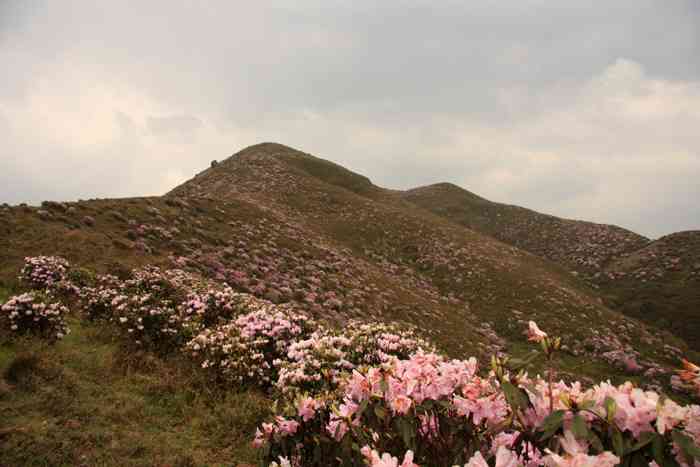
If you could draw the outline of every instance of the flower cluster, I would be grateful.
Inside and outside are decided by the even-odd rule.
[[[652,391],[645,391],[629,383],[617,386],[604,382],[585,390],[580,383],[553,382],[551,378],[530,377],[522,372],[515,376],[496,359],[492,370],[487,377],[478,376],[476,360],[448,360],[436,354],[418,352],[406,359],[388,358],[381,364],[353,370],[338,392],[298,398],[295,404],[284,408],[278,417],[258,430],[254,445],[265,448],[264,455],[268,462],[287,462],[291,465],[340,465],[364,463],[373,466],[447,466],[462,465],[466,467],[503,466],[538,466],[697,465],[700,461],[700,405],[683,406]],[[560,344],[532,323],[529,330],[530,340],[540,343],[550,357]],[[697,367],[687,366],[682,376],[688,380],[697,376]]]
[[[82,287],[79,292],[79,297],[83,312],[88,319],[92,321],[110,321],[113,301],[119,293],[119,288],[120,280],[115,276],[107,274],[98,276],[94,284]]]
[[[51,289],[59,283],[66,280],[68,270],[70,266],[67,260],[63,258],[54,256],[38,256],[36,257],[25,257],[24,261],[24,265],[20,272],[19,279],[33,289]]]
[[[39,256],[35,257],[25,257],[24,261],[24,265],[20,272],[19,278],[22,283],[27,285],[30,289],[46,292],[52,295],[66,298],[78,295],[80,290],[73,280],[74,278],[81,279],[81,271],[73,270],[67,260],[61,257],[49,256]]]
[[[10,330],[14,334],[30,334],[38,336],[53,342],[60,339],[69,334],[70,330],[64,319],[68,309],[59,303],[48,302],[49,297],[39,292],[31,292],[11,297],[0,309],[0,323],[2,327]]]
[[[289,348],[293,343],[310,335],[316,324],[304,315],[296,313],[286,307],[278,307],[250,296],[245,296],[239,305],[250,311],[225,324],[212,328],[205,328],[185,345],[185,349],[202,367],[212,370],[216,377],[225,381],[241,383],[252,383],[268,387],[277,379],[278,369]]]
[[[162,270],[156,267],[148,267],[132,272],[132,278],[122,281],[111,275],[98,276],[94,286],[81,288],[80,297],[87,317],[92,320],[103,320],[113,323],[125,334],[129,337],[129,342],[141,347],[146,347],[165,352],[178,348],[191,337],[192,331],[188,325],[189,320],[183,314],[180,306],[189,291],[195,290],[199,283],[195,277],[181,270]]]
[[[551,337],[533,322],[528,323],[527,338],[540,346],[548,365],[545,379],[509,369],[507,359],[493,358],[491,372],[479,374],[476,359],[450,360],[436,353],[434,348],[410,329],[391,324],[349,321],[341,331],[329,329],[300,314],[293,305],[278,305],[210,283],[188,272],[147,267],[133,272],[128,280],[105,275],[81,284],[80,295],[88,318],[114,323],[133,343],[161,352],[182,349],[221,382],[258,385],[273,390],[277,399],[275,417],[256,431],[254,445],[263,449],[264,460],[278,466],[364,464],[379,467],[416,467],[420,465],[483,467],[488,465],[532,467],[542,465],[570,466],[657,465],[698,465],[700,461],[700,405],[683,406],[652,391],[645,391],[629,383],[615,386],[605,381],[585,390],[580,383],[556,382],[553,361],[562,346],[560,337]],[[28,258],[21,275],[25,283],[45,290],[12,297],[1,309],[0,319],[12,332],[37,334],[52,340],[59,339],[69,332],[64,320],[66,308],[48,298],[64,284],[72,284],[67,275],[69,264],[58,257]],[[700,393],[700,368],[686,361],[677,379]]]
[[[185,320],[194,322],[201,329],[210,328],[214,327],[218,324],[224,324],[235,316],[244,313],[247,308],[251,303],[250,296],[236,292],[227,285],[220,289],[209,288],[202,292],[196,292],[188,293],[185,300],[180,304],[179,309]]]
[[[354,320],[345,325],[342,333],[333,330],[323,329],[316,332],[307,339],[293,343],[289,348],[287,355],[288,361],[282,364],[276,386],[284,394],[308,392],[315,393],[334,390],[346,375],[354,369],[364,365],[376,365],[384,363],[393,358],[407,358],[417,352],[433,350],[433,346],[415,334],[412,329],[394,324],[380,323],[370,323]]]

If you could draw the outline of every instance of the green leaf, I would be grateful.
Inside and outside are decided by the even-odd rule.
[[[540,440],[543,441],[552,437],[561,427],[563,423],[563,419],[566,412],[563,410],[556,410],[546,417],[543,422],[541,428],[543,433]]]
[[[634,452],[646,446],[652,442],[656,436],[656,432],[644,432],[640,434],[638,441],[629,449],[629,452]]]
[[[700,460],[700,449],[694,442],[690,437],[678,430],[673,430],[672,434],[672,438],[675,443],[680,447],[681,451],[688,461],[695,460]]]
[[[577,405],[580,410],[588,410],[592,408],[595,404],[595,400],[584,400]]]
[[[607,419],[607,420],[610,424],[613,420],[617,409],[617,405],[614,399],[610,397],[606,397],[604,401],[604,405],[606,409]]]
[[[601,453],[605,450],[603,445],[600,439],[596,433],[591,430],[589,430],[589,438],[588,438],[596,452],[596,453],[600,454]]]
[[[629,463],[630,467],[648,467],[649,464],[644,455],[642,451],[635,451],[630,457],[630,461]]]
[[[374,412],[378,419],[379,418],[380,420],[384,420],[386,415],[386,410],[385,412],[384,408],[379,405],[376,405],[374,408]]]
[[[624,440],[621,432],[615,427],[611,426],[610,429],[612,437],[613,447],[616,455],[621,458],[624,456],[625,452]]]
[[[526,392],[520,388],[518,388],[509,382],[504,382],[502,386],[506,399],[509,404],[514,410],[520,408],[518,409],[524,410],[528,408],[530,402],[528,396]]]
[[[413,429],[413,425],[405,419],[403,418],[399,421],[401,433],[406,448],[412,448],[413,444],[412,442],[414,434]]]
[[[589,438],[589,430],[587,425],[583,417],[579,414],[575,414],[573,418],[571,428],[572,432],[577,439],[581,439],[586,440]]]
[[[543,430],[549,430],[553,428],[558,428],[561,424],[566,411],[562,410],[556,410],[546,417],[543,421],[541,426]]]
[[[678,464],[673,457],[667,457],[665,453],[666,449],[667,443],[664,437],[660,434],[656,434],[652,441],[652,452],[654,459],[658,465],[665,467],[667,466],[672,467],[678,466]]]
[[[657,464],[663,467],[665,458],[664,451],[665,450],[664,441],[665,441],[661,435],[657,434],[652,440],[652,453]]]
[[[356,418],[359,420],[366,409],[370,400],[366,399],[364,400],[363,400],[358,409],[357,412]]]

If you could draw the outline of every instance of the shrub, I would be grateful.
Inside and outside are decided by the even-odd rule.
[[[184,319],[192,322],[193,326],[199,329],[211,328],[220,324],[224,324],[232,318],[245,312],[247,307],[250,303],[250,296],[235,292],[229,286],[225,286],[219,290],[213,288],[209,288],[203,292],[195,292],[189,293],[184,301],[179,305],[179,310]]]
[[[254,445],[263,449],[264,460],[272,465],[348,465],[401,466],[531,466],[696,465],[700,460],[700,405],[682,406],[651,391],[644,391],[629,383],[617,386],[602,382],[585,391],[580,383],[555,382],[551,368],[547,378],[532,378],[522,371],[516,375],[505,360],[494,358],[488,377],[478,376],[476,360],[449,360],[432,353],[417,353],[407,359],[388,359],[385,363],[356,370],[343,383],[338,393],[326,393],[318,397],[298,397],[295,403],[282,406],[275,418],[257,430]],[[560,347],[560,339],[549,337],[532,322],[529,331],[530,340],[539,343],[550,364]],[[696,367],[685,368],[695,376]]]
[[[20,272],[19,279],[33,289],[50,289],[66,279],[68,270],[70,266],[67,260],[63,258],[54,256],[40,256],[36,257],[25,257],[25,262],[23,267]]]
[[[50,297],[39,292],[30,292],[11,297],[0,309],[0,322],[3,328],[10,330],[12,335],[24,335],[29,334],[39,336],[51,342],[58,340],[69,334],[70,330],[63,317],[68,312],[67,308],[59,303],[50,302]]]
[[[322,392],[335,390],[342,379],[354,369],[364,365],[376,365],[384,363],[393,358],[406,358],[420,351],[434,350],[433,346],[426,341],[417,337],[412,328],[378,322],[370,323],[353,320],[344,327],[343,332],[321,329],[305,340],[301,340],[290,345],[287,355],[288,361],[282,364],[276,385],[280,392],[288,396],[304,393],[318,394]]]
[[[296,313],[286,307],[277,307],[248,295],[243,305],[251,311],[240,316],[231,322],[214,328],[205,328],[186,345],[186,350],[202,367],[214,372],[216,378],[229,382],[250,383],[265,387],[271,385],[277,379],[278,369],[286,355],[290,345],[297,340],[307,337],[315,327],[315,323],[304,315]]]
[[[193,331],[186,316],[181,315],[180,305],[189,292],[201,286],[197,278],[181,270],[163,270],[150,266],[145,268],[132,271],[127,279],[121,280],[111,275],[98,276],[94,287],[81,288],[80,296],[87,317],[92,320],[102,320],[114,323],[128,338],[128,344],[165,353],[178,349],[191,338]]]
[[[89,320],[94,321],[110,321],[112,317],[112,310],[116,303],[114,300],[120,294],[119,289],[119,280],[116,276],[108,275],[102,275],[97,277],[95,285],[90,287],[84,287],[80,289],[79,296],[83,311]]]

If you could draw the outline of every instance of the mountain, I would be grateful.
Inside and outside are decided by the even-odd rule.
[[[626,314],[671,331],[683,338],[696,350],[700,350],[700,231],[674,233],[654,241],[630,231],[616,226],[560,218],[516,206],[492,202],[452,184],[441,183],[400,192],[401,198],[452,221],[557,263],[597,288],[609,306]]]
[[[557,263],[586,277],[593,277],[612,261],[646,246],[650,243],[649,239],[628,230],[615,226],[560,218],[521,207],[493,202],[480,197],[455,185],[441,183],[402,192],[401,196],[408,201],[469,228],[483,233]]]
[[[596,281],[608,295],[607,301],[613,307],[622,311],[628,315],[670,330],[683,338],[695,349],[700,349],[700,231],[686,231],[665,236],[632,253],[609,264]]]
[[[566,342],[567,356],[561,370],[593,378],[627,378],[633,373],[649,383],[661,384],[687,347],[680,339],[606,308],[598,291],[534,250],[525,251],[535,237],[526,237],[522,245],[509,245],[496,235],[457,223],[415,204],[415,191],[402,194],[373,185],[369,179],[325,160],[279,144],[265,143],[247,148],[205,170],[162,197],[92,200],[69,203],[45,202],[42,207],[17,206],[0,208],[0,288],[12,289],[16,283],[15,275],[24,255],[61,254],[77,265],[119,274],[130,267],[149,264],[189,268],[276,303],[289,302],[315,316],[341,325],[347,319],[357,317],[413,323],[450,355],[487,357],[498,350],[522,356],[529,348],[522,333],[528,320],[535,320]],[[608,230],[587,224],[562,224],[561,245],[583,228],[602,244],[577,253],[582,259],[589,253],[602,265],[650,242],[644,238],[615,227]],[[532,211],[513,209],[522,220]],[[562,246],[562,257],[577,257]],[[469,193],[475,203],[489,203]],[[492,215],[484,209],[481,223]]]

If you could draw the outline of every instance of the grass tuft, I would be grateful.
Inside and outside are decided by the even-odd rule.
[[[40,359],[35,353],[21,353],[15,357],[3,372],[3,378],[8,382],[14,385],[19,385],[27,382],[40,371]]]

